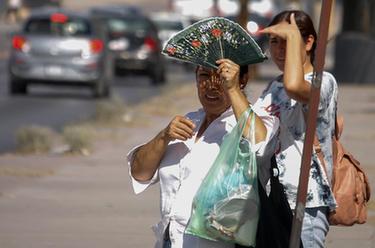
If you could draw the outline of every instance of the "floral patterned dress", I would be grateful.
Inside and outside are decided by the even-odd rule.
[[[272,116],[274,116],[274,124],[277,129],[276,133],[269,145],[269,152],[276,152],[276,158],[280,173],[279,178],[285,187],[288,200],[293,209],[295,206],[300,170],[305,134],[305,123],[304,114],[307,110],[307,105],[296,101],[290,98],[285,91],[282,81],[282,77],[280,76],[270,83],[261,96],[254,105],[253,108],[266,110]],[[331,138],[334,133],[335,125],[335,117],[337,106],[337,84],[335,79],[329,72],[323,72],[317,122],[317,135],[319,139],[327,168],[327,174],[319,161],[315,153],[313,153],[308,188],[306,206],[307,208],[327,206],[332,210],[336,207],[336,202],[332,193],[329,182],[332,176],[332,159]],[[305,74],[305,80],[311,82],[313,73]]]

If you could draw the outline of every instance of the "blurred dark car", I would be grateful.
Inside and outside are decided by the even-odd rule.
[[[162,45],[158,35],[158,30],[156,26],[139,8],[125,5],[118,6],[105,6],[95,7],[90,10],[91,16],[96,20],[106,23],[108,37],[107,40],[108,50],[112,52],[114,71],[118,74],[125,75],[129,73],[147,75],[151,80],[152,84],[157,85],[165,82],[165,58],[161,53]]]
[[[62,6],[63,2],[63,0],[23,0],[23,4],[25,7],[32,8],[38,8],[43,6],[60,7]]]
[[[166,44],[170,37],[181,31],[181,30],[185,28],[189,25],[189,21],[187,19],[180,15],[175,13],[169,12],[153,12],[150,16],[151,20],[154,22],[158,29],[158,34],[159,38],[162,42],[163,46]]]
[[[106,79],[104,73],[104,42],[96,36],[94,26],[87,15],[79,14],[61,9],[51,8],[44,8],[33,12],[30,16],[24,23],[21,31],[13,36],[12,41],[12,47],[9,62],[9,88],[11,94],[26,94],[28,84],[39,83],[53,85],[57,85],[62,84],[76,86],[85,86],[91,88],[95,97],[109,96],[109,80]]]

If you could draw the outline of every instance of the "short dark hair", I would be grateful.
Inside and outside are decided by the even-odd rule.
[[[245,74],[247,74],[249,70],[249,65],[242,65],[244,66],[240,66],[240,75],[239,75],[241,79]]]
[[[310,60],[312,64],[314,62],[316,45],[317,43],[317,34],[313,24],[312,20],[308,14],[302,11],[298,10],[286,10],[288,11],[283,11],[276,15],[272,20],[268,26],[271,26],[279,23],[283,21],[286,21],[290,23],[290,16],[293,12],[295,17],[296,23],[305,42],[306,42],[307,38],[311,35],[313,36],[315,40],[312,46],[310,53]]]

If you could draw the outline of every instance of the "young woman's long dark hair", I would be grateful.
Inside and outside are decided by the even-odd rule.
[[[311,63],[313,63],[315,55],[316,44],[317,38],[317,34],[312,21],[309,15],[302,11],[298,10],[288,10],[279,13],[273,18],[269,25],[270,26],[277,24],[283,21],[286,21],[290,23],[290,16],[293,12],[294,13],[295,19],[302,36],[306,42],[307,38],[311,35],[313,36],[315,40],[312,47],[310,51],[310,59]]]

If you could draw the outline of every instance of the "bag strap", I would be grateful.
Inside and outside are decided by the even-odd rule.
[[[279,170],[277,164],[275,155],[273,155],[271,159],[270,176],[271,191],[276,192],[284,192],[284,187],[283,189],[279,180]],[[276,194],[270,194],[270,196],[272,199],[274,203],[280,203],[281,200],[280,195]]]
[[[337,114],[337,112],[336,111],[335,118],[335,131],[334,135],[331,140],[332,144],[332,151],[333,164],[334,166],[337,162],[338,146],[339,139],[341,136],[343,129],[343,123],[344,119],[343,116]],[[324,158],[324,155],[321,148],[321,145],[317,136],[315,132],[313,146],[316,154],[322,165],[327,176],[328,176],[327,169]],[[331,182],[333,185],[333,181]]]
[[[333,165],[335,165],[337,161],[337,154],[338,150],[337,145],[339,139],[342,133],[343,129],[343,117],[338,115],[336,110],[335,117],[335,131],[333,137],[331,138],[332,142],[332,151]],[[320,162],[321,163],[325,173],[328,178],[328,173],[324,157],[318,137],[316,133],[315,131],[313,143],[313,148]],[[307,113],[303,111],[305,122],[307,122]],[[331,185],[333,185],[333,177],[331,180]]]

